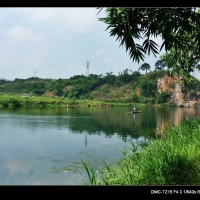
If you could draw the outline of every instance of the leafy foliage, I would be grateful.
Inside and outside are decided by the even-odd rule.
[[[155,70],[164,70],[165,66],[164,60],[157,60],[155,64]]]
[[[157,97],[157,101],[160,105],[160,103],[165,103],[169,101],[170,97],[170,95],[166,92],[161,92],[163,93],[158,93]]]
[[[139,86],[141,87],[142,91],[142,95],[146,97],[155,97],[157,91],[157,87],[156,82],[155,80],[149,80],[145,78],[143,78],[139,80]]]
[[[180,75],[184,77],[182,78],[187,78],[188,81],[192,80],[191,74],[190,73],[194,71],[195,68],[199,70],[200,69],[199,58],[200,58],[199,55],[195,55],[195,52],[191,45],[189,50],[188,48],[186,53],[181,50],[176,50],[173,47],[169,53],[164,53],[160,58],[164,65],[168,66],[169,69],[173,69],[172,74],[173,75]]]
[[[126,7],[122,8],[112,7],[105,8],[106,17],[98,19],[108,25],[106,30],[110,29],[110,36],[116,37],[116,40],[120,41],[120,46],[125,46],[126,50],[129,54],[132,60],[137,62],[144,61],[145,55],[152,53],[157,56],[164,47],[166,53],[165,58],[167,58],[165,63],[171,70],[177,74],[182,74],[186,81],[191,80],[189,74],[193,71],[195,67],[199,70],[200,66],[195,64],[194,63],[199,61],[200,57],[200,12],[198,8],[194,7],[188,7],[182,8],[178,7],[164,8],[144,8]],[[159,49],[155,40],[158,36],[162,38],[162,43]],[[98,7],[99,13],[103,8]],[[141,40],[143,41],[142,45],[138,44]]]
[[[184,32],[191,33],[195,32],[195,39],[198,40],[197,36],[198,36],[197,30],[200,23],[200,17],[198,12],[196,12],[196,8],[179,8],[175,7],[169,8],[134,8],[136,7],[128,8],[110,8],[110,7],[105,10],[107,17],[98,19],[109,25],[106,29],[110,29],[110,36],[117,36],[117,40],[121,41],[120,45],[125,45],[127,50],[129,49],[133,60],[139,61],[138,58],[144,58],[144,53],[148,53],[148,55],[151,51],[154,55],[158,53],[157,45],[154,41],[150,39],[151,36],[155,37],[160,36],[164,40],[160,48],[161,50],[164,46],[166,51],[170,50],[174,45],[178,49],[183,49],[187,45],[188,39],[182,35]],[[145,39],[142,46],[138,44],[134,44],[136,39]],[[102,10],[102,8],[96,8],[98,9]],[[196,27],[193,26],[195,23]]]

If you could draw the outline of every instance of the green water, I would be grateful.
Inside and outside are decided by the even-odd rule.
[[[136,108],[142,111],[141,113],[132,114],[132,109],[127,107],[91,108],[47,108],[43,109],[39,108],[24,109],[26,108],[14,109],[0,109],[0,185],[78,185],[87,180],[87,176],[81,160],[85,161],[89,166],[99,169],[103,162],[110,164],[118,160],[122,155],[121,149],[128,145],[130,140],[140,144],[147,141],[147,136],[156,137],[160,137],[169,124],[177,124],[186,118],[192,118],[200,116],[200,110],[191,108],[156,108],[150,107]]]

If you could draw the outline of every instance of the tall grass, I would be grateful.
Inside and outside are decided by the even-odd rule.
[[[44,107],[48,106],[55,107],[66,107],[68,104],[68,107],[94,107],[101,106],[116,107],[114,106],[121,107],[127,107],[132,105],[128,103],[104,102],[104,101],[85,100],[79,99],[60,98],[52,97],[33,97],[35,96],[29,97],[23,97],[19,95],[15,95],[4,94],[0,95],[0,107]],[[136,106],[143,106],[146,104],[139,104]]]
[[[104,164],[98,174],[92,169],[90,170],[89,166],[85,166],[89,175],[89,179],[87,184],[92,185],[200,185],[200,118],[189,120],[185,120],[177,126],[171,126],[165,133],[164,137],[161,140],[151,139],[150,144],[141,150],[131,141],[130,146],[123,150],[124,156],[112,167]]]

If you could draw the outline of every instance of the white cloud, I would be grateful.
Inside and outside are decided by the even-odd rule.
[[[14,41],[18,42],[16,41],[23,42],[41,42],[41,40],[42,38],[34,33],[31,28],[27,27],[23,27],[19,25],[16,25],[12,28],[7,30],[6,32],[8,39],[9,40]]]
[[[48,8],[15,8],[15,11],[24,15],[26,18],[25,20],[29,21],[31,23],[37,23],[46,27],[49,26],[53,26],[55,31],[56,28],[57,30],[73,33],[86,33],[92,30],[97,22],[96,17],[96,13],[97,13],[95,8],[70,8],[64,7],[52,8],[46,7]]]
[[[23,8],[0,8],[0,69],[1,77],[12,80],[16,78],[28,78],[34,75],[34,71],[37,70],[37,76],[41,78],[69,78],[75,75],[86,75],[86,62],[89,61],[89,73],[98,74],[104,74],[111,71],[116,75],[127,68],[136,71],[143,62],[139,64],[132,61],[125,48],[119,47],[119,41],[116,41],[114,37],[110,37],[109,30],[105,31],[107,25],[97,19],[105,16],[102,11],[98,16],[96,8],[69,8],[65,7],[61,8],[44,7],[38,8],[25,7]],[[153,71],[155,62],[160,57],[155,58],[152,54],[146,57],[145,62],[149,63]],[[160,46],[162,42],[160,37],[155,40]]]
[[[76,9],[72,8],[68,8],[66,11],[64,16],[62,17],[64,18],[63,23],[67,22],[66,23],[66,26],[71,29],[70,30],[79,32],[86,33],[92,30],[94,27],[97,21],[95,15],[96,17],[96,10],[93,8],[87,9],[89,8],[78,8]]]
[[[60,13],[61,12],[57,12],[60,11],[54,8],[29,8],[30,16],[30,17],[33,21],[42,22],[51,22],[52,20],[55,21],[57,20]]]

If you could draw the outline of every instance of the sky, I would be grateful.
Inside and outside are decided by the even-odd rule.
[[[59,79],[67,79],[76,75],[86,75],[87,71],[87,61],[89,64],[89,74],[105,75],[111,72],[115,75],[119,75],[119,73],[126,69],[137,71],[140,66],[145,62],[150,64],[152,71],[155,67],[155,63],[159,58],[159,54],[156,59],[153,54],[146,57],[145,61],[138,63],[132,61],[129,56],[124,47],[119,46],[120,44],[115,37],[109,37],[109,30],[105,31],[108,25],[98,20],[99,17],[105,17],[105,12],[101,11],[97,16],[98,10],[94,7],[19,7],[0,7],[0,78],[11,80],[16,78],[25,79],[32,77]],[[160,45],[162,41],[159,37],[156,41]],[[139,71],[143,74],[145,71]]]

